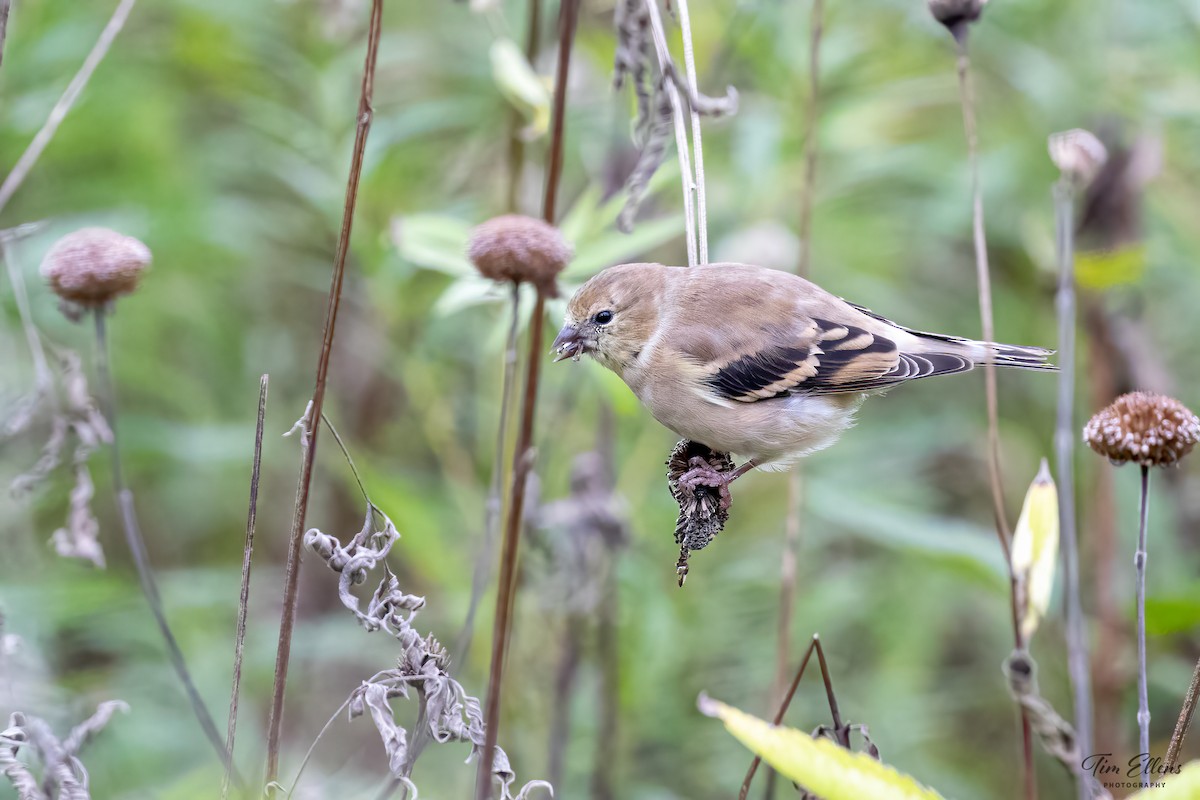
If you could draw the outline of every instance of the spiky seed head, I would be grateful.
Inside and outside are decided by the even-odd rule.
[[[987,0],[927,0],[928,8],[935,19],[946,27],[956,38],[960,37],[960,32],[965,30],[965,26],[977,20],[980,16]]]
[[[557,228],[539,219],[520,215],[501,215],[481,224],[471,232],[467,254],[482,276],[498,281],[532,284],[549,297],[557,296],[556,277],[568,264],[573,254],[572,248],[565,242]]]
[[[1107,160],[1107,150],[1103,143],[1092,133],[1083,129],[1074,129],[1053,134],[1048,139],[1048,149],[1051,159],[1065,177],[1078,184],[1088,184]]]
[[[1200,419],[1179,401],[1163,395],[1139,391],[1120,396],[1110,405],[1094,415],[1084,428],[1084,440],[1094,450],[1116,464],[1131,462],[1144,466],[1167,466],[1175,464],[1190,452],[1200,438]]]
[[[51,288],[63,301],[87,309],[106,305],[119,296],[130,293],[137,288],[141,275],[151,263],[151,253],[147,246],[137,239],[103,227],[91,227],[81,229],[60,238],[47,253],[41,266],[41,271]]]

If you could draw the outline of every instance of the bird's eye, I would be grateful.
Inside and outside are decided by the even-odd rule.
[[[598,325],[605,325],[612,321],[614,315],[611,310],[602,310],[595,315],[594,320]]]

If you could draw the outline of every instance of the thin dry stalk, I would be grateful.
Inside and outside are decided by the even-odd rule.
[[[814,635],[806,651],[786,693],[780,702],[779,707],[772,721],[775,726],[780,725],[793,698],[813,653],[821,650],[819,635]],[[738,800],[746,800],[753,780],[761,762],[761,756],[755,756],[748,770],[738,795]]]
[[[233,763],[244,646],[247,620],[253,548],[261,467],[262,447],[269,377],[265,374],[261,376],[247,522],[243,554],[242,575],[239,598],[232,684],[225,746],[226,758],[226,769],[222,784],[222,798],[228,798],[230,779],[230,767]]]
[[[702,143],[701,116],[693,104],[689,103],[689,110],[691,121],[694,171],[695,179],[697,256],[699,264],[708,264],[708,256],[706,187]],[[678,13],[682,38],[685,69],[690,93],[693,97],[700,93],[696,68],[687,0],[678,0]]]
[[[165,644],[174,669],[186,693],[193,712],[210,743],[216,751],[223,764],[227,764],[225,744],[192,678],[182,651],[167,620],[163,604],[136,514],[132,491],[125,485],[120,455],[115,384],[110,367],[110,354],[104,308],[97,308],[94,313],[99,379],[99,391],[112,438],[110,448],[112,486],[122,521],[124,534],[137,571],[140,585]]]
[[[1164,774],[1169,774],[1177,764],[1186,735],[1190,727],[1200,693],[1200,660],[1198,660],[1173,733],[1168,748],[1165,758],[1165,769]]]
[[[0,212],[4,209],[41,155],[85,87],[128,18],[136,0],[123,0],[119,4],[79,69],[60,98],[55,104],[47,118],[0,187]],[[0,12],[0,50],[2,50],[4,34],[7,22],[8,0],[2,0],[4,4]]]
[[[507,333],[502,381],[501,402],[490,486],[485,507],[483,546],[477,559],[472,580],[472,589],[467,613],[455,645],[451,665],[465,664],[470,651],[477,612],[488,584],[488,578],[494,555],[502,506],[501,490],[504,485],[506,444],[509,430],[517,361],[517,339],[519,327],[520,286],[514,282],[512,286],[510,327]]]
[[[510,213],[517,213],[519,209],[519,201],[521,178],[524,171],[526,149],[524,139],[518,134],[523,124],[521,112],[514,107],[510,113],[509,131],[508,176],[506,207]],[[530,64],[534,63],[540,43],[541,7],[541,0],[528,0],[528,13],[525,55]]]
[[[528,479],[533,463],[533,432],[542,355],[545,300],[544,293],[539,290],[531,313],[527,370],[524,391],[522,416],[516,445],[507,519],[503,538],[485,716],[485,742],[477,780],[476,793],[477,800],[488,800],[491,796],[493,766],[496,754],[504,661],[510,637],[520,534]],[[553,103],[553,123],[543,206],[543,220],[554,225],[559,181],[562,169],[565,106],[571,54],[578,17],[580,0],[564,0],[560,8],[560,40]]]
[[[1059,334],[1059,370],[1055,442],[1062,551],[1064,566],[1064,592],[1067,622],[1068,667],[1074,692],[1075,731],[1080,753],[1093,753],[1092,712],[1087,637],[1081,602],[1075,501],[1074,462],[1073,455],[1077,435],[1073,419],[1074,401],[1076,309],[1074,286],[1074,182],[1065,176],[1056,186],[1054,191],[1059,266],[1059,276],[1056,300]],[[1083,778],[1082,766],[1077,764],[1077,789],[1080,800],[1088,800],[1090,791]]]
[[[305,523],[321,416],[353,222],[363,164],[366,141],[373,117],[372,101],[375,72],[381,33],[383,0],[372,0],[365,60],[357,116],[356,133],[347,186],[342,224],[336,251],[320,352],[318,358],[314,391],[309,412],[309,440],[303,450],[290,536],[283,595],[283,607],[276,661],[274,687],[268,727],[266,784],[274,783],[278,775],[283,709],[292,636],[296,614],[301,549]]]
[[[960,34],[954,36],[957,47],[957,70],[964,127],[967,140],[972,196],[972,228],[977,274],[978,292],[983,340],[990,343],[995,341],[991,288],[979,167],[978,139],[973,84],[971,78],[967,27],[963,26]],[[1011,567],[1011,549],[1008,523],[1004,506],[1000,457],[997,389],[993,356],[989,348],[984,361],[985,393],[988,422],[988,470],[996,532],[1010,576],[1010,609],[1016,650],[1025,650],[1021,633],[1017,578]],[[1026,800],[1037,800],[1037,791],[1032,729],[1027,712],[1021,708],[1023,774]]]
[[[1146,658],[1146,627],[1145,604],[1146,589],[1145,584],[1147,553],[1147,534],[1149,499],[1149,466],[1141,465],[1141,484],[1138,549],[1135,555],[1138,653],[1138,692],[1139,704],[1137,717],[1139,729],[1139,753],[1150,754],[1150,714],[1148,700],[1148,676]],[[1150,777],[1147,771],[1143,769],[1140,780],[1142,786],[1149,786]]]
[[[688,261],[689,268],[698,264],[697,243],[697,227],[693,194],[697,188],[691,162],[682,102],[676,84],[664,75],[663,84],[672,108],[672,113],[683,191]],[[652,35],[660,68],[665,73],[672,63],[657,0],[645,0],[650,19]]]
[[[805,149],[805,164],[801,192],[800,226],[801,250],[796,272],[802,277],[809,277],[811,246],[811,221],[814,202],[818,147],[817,138],[819,116],[820,62],[820,47],[823,31],[823,0],[813,0],[810,19],[808,109],[804,127]],[[786,675],[788,654],[790,650],[790,630],[796,587],[797,570],[796,564],[801,532],[801,511],[803,503],[803,474],[801,466],[797,465],[789,476],[788,509],[785,525],[785,542],[781,560],[781,583],[776,674],[776,695],[782,692]]]
[[[818,149],[818,132],[820,88],[819,57],[824,24],[823,17],[823,0],[813,0],[810,19],[809,68],[809,84],[808,111],[804,128],[804,175],[802,185],[799,230],[801,241],[797,274],[807,278],[810,271],[811,249],[810,241],[812,214],[814,202]]]

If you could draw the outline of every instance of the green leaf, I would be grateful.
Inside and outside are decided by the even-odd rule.
[[[391,226],[391,236],[402,259],[422,268],[435,270],[457,277],[477,275],[466,254],[470,226],[467,222],[451,216],[436,214],[417,214],[395,218]]]
[[[699,704],[701,712],[720,719],[731,734],[781,774],[826,800],[941,800],[940,794],[922,786],[914,779],[864,754],[850,751],[825,738],[814,738],[804,732],[774,725],[702,695]]]
[[[1190,762],[1182,768],[1179,774],[1175,775],[1152,776],[1150,781],[1161,782],[1163,786],[1146,789],[1131,796],[1129,800],[1194,800],[1200,796],[1200,760]]]

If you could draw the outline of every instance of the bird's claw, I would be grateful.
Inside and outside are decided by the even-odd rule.
[[[732,496],[728,487],[731,480],[730,473],[722,472],[713,468],[706,460],[700,457],[693,457],[689,462],[691,469],[684,473],[679,479],[679,485],[693,491],[699,487],[705,486],[718,490],[721,511],[728,511],[732,503]]]

